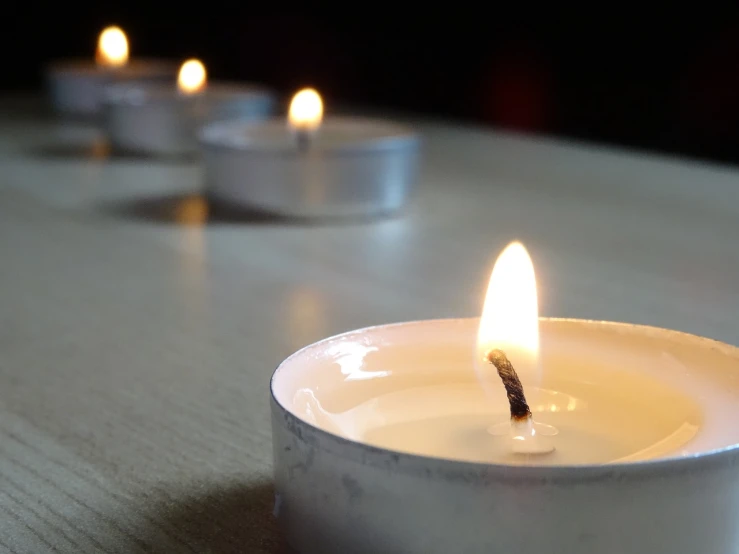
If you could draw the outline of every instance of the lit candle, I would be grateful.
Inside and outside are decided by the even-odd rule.
[[[294,95],[291,101],[288,113],[288,127],[295,135],[299,150],[305,150],[310,146],[310,142],[314,133],[320,128],[323,117],[323,102],[318,92],[311,88],[307,88],[300,91]]]
[[[128,39],[120,27],[106,27],[100,34],[98,38],[98,46],[95,52],[95,63],[100,67],[122,67],[128,63]]]
[[[295,217],[347,217],[380,215],[395,212],[403,206],[415,185],[419,154],[419,139],[411,129],[390,121],[352,117],[324,116],[323,100],[315,89],[303,89],[293,96],[286,118],[275,118],[253,125],[238,121],[223,121],[206,126],[199,137],[204,148],[206,182],[211,195],[223,201],[249,208]]]
[[[494,267],[481,319],[424,321],[375,327],[340,335],[301,350],[283,363],[272,378],[275,473],[280,520],[293,547],[303,552],[399,552],[431,554],[453,552],[569,552],[734,553],[739,542],[735,527],[739,497],[739,428],[731,423],[739,418],[739,349],[674,331],[617,323],[538,318],[533,267],[524,247],[516,242],[506,249]]]
[[[557,434],[556,428],[534,421],[527,402],[521,380],[538,383],[540,371],[538,360],[539,348],[538,311],[536,283],[533,265],[529,256],[522,244],[513,242],[503,252],[496,263],[491,276],[478,332],[476,366],[483,383],[488,385],[495,380],[490,374],[493,369],[501,377],[508,397],[511,409],[510,421],[491,427],[491,433],[511,437],[511,451],[518,453],[549,453],[554,447],[549,437]]]
[[[176,74],[176,66],[166,60],[144,59],[129,60],[129,43],[124,31],[118,27],[112,26],[103,30],[99,36],[94,60],[69,60],[56,62],[48,68],[47,77],[51,102],[55,110],[62,115],[77,117],[90,117],[99,113],[104,88],[109,84],[115,82],[160,82],[173,81]]]
[[[107,88],[104,101],[105,129],[112,148],[114,152],[159,156],[190,156],[197,151],[197,131],[205,122],[236,118],[241,121],[252,121],[266,118],[274,108],[274,100],[272,94],[264,88],[247,84],[208,82],[205,65],[199,59],[189,59],[180,66],[176,85],[156,83],[126,83],[113,85]]]
[[[128,62],[129,54],[128,40],[125,34],[119,27],[112,26],[103,30],[100,34],[95,58],[96,64],[100,67],[116,68],[125,66]]]
[[[179,71],[177,83],[178,91],[183,95],[188,96],[201,93],[207,88],[207,73],[205,67],[201,61],[196,59],[189,59],[182,64]]]

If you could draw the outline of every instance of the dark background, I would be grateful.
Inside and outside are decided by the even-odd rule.
[[[260,81],[286,94],[302,86],[316,86],[329,106],[349,103],[418,113],[527,132],[555,135],[735,163],[739,162],[739,19],[733,12],[704,14],[695,7],[681,15],[674,10],[649,17],[638,11],[626,14],[621,24],[607,8],[587,22],[563,13],[515,18],[497,12],[495,6],[481,4],[473,9],[421,14],[418,9],[370,4],[342,5],[346,16],[258,15],[205,2],[185,2],[171,5],[71,4],[54,14],[40,3],[38,13],[6,18],[0,36],[4,67],[0,83],[4,89],[29,89],[43,86],[43,65],[54,58],[93,56],[98,32],[108,24],[118,24],[128,33],[132,56],[201,57],[213,78]]]

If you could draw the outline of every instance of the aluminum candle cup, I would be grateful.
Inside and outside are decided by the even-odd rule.
[[[490,429],[506,415],[506,404],[487,394],[475,369],[475,340],[479,319],[423,321],[363,329],[321,341],[294,354],[282,363],[271,380],[276,512],[289,544],[302,554],[328,554],[394,552],[428,554],[510,552],[565,552],[572,554],[647,552],[654,554],[734,554],[739,548],[739,425],[739,349],[715,341],[669,330],[618,323],[544,318],[539,321],[542,376],[536,387],[525,383],[531,410],[538,421],[558,427],[554,452],[544,455],[514,455]]]
[[[177,71],[177,65],[164,60],[151,60],[137,59],[121,67],[108,67],[96,65],[94,61],[74,60],[58,62],[50,66],[47,72],[47,81],[51,103],[55,111],[64,116],[84,118],[91,118],[100,113],[105,87],[113,83],[126,82],[144,83],[151,82],[175,82]]]
[[[225,121],[205,126],[199,136],[204,155],[206,186],[208,193],[216,199],[240,206],[298,218],[319,218],[375,216],[392,213],[403,207],[411,194],[417,178],[420,144],[417,135],[410,129],[395,123],[368,118],[327,118],[315,133],[300,140],[283,119],[251,124],[234,121]]]
[[[104,107],[104,121],[108,138],[114,151],[148,155],[191,155],[197,151],[197,131],[205,122],[234,118],[243,121],[261,120],[269,116],[275,105],[274,96],[267,90],[257,86],[215,82],[209,84],[204,92],[188,95],[179,92],[174,84],[168,85],[128,85],[124,84],[111,86],[106,92]]]
[[[47,72],[47,79],[51,101],[56,111],[63,115],[84,118],[90,118],[99,114],[104,88],[111,83],[124,82],[174,81],[177,69],[173,64],[162,60],[129,60],[129,48],[128,39],[124,31],[116,26],[108,26],[99,34],[94,61],[76,60],[58,62],[50,66]]]

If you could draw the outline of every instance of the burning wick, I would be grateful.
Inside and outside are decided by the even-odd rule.
[[[181,94],[186,96],[195,95],[204,91],[207,85],[207,73],[205,67],[202,62],[196,59],[189,59],[181,65],[178,76],[178,89]]]
[[[554,451],[554,446],[545,439],[558,433],[555,428],[548,425],[535,422],[525,396],[522,384],[512,364],[503,351],[499,349],[493,349],[485,356],[485,360],[496,368],[505,388],[510,406],[510,425],[496,426],[491,429],[492,434],[501,434],[506,431],[510,432],[513,443],[513,452],[521,454],[545,454]]]
[[[526,400],[522,384],[515,370],[503,351],[498,349],[493,349],[487,355],[485,359],[495,367],[505,387],[510,406],[511,418],[512,421],[519,422],[532,419],[532,415]]]
[[[539,327],[535,272],[528,252],[520,242],[512,242],[503,251],[495,262],[488,287],[478,331],[476,356],[479,361],[475,366],[484,385],[487,381],[488,364],[494,366],[505,387],[510,407],[510,420],[493,426],[488,430],[493,435],[510,438],[512,453],[525,454],[545,454],[555,449],[550,437],[558,433],[554,427],[534,421],[521,381],[508,356],[515,360],[521,372],[534,382],[538,379]]]
[[[313,89],[308,88],[302,90],[295,94],[290,104],[288,116],[288,123],[294,135],[297,147],[302,152],[306,152],[309,148],[314,136],[320,127],[323,117],[323,105],[322,100],[318,92]]]
[[[124,32],[118,26],[111,26],[104,29],[99,36],[96,54],[96,63],[102,67],[109,67],[114,68],[126,65],[129,55],[129,48],[127,38]]]
[[[298,150],[303,153],[307,152],[310,146],[312,139],[312,133],[309,131],[305,131],[301,130],[295,132],[295,138]]]

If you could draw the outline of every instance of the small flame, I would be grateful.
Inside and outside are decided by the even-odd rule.
[[[290,104],[288,119],[291,126],[295,129],[301,131],[315,131],[321,124],[323,116],[323,103],[319,94],[316,90],[309,88],[301,90],[294,95]]]
[[[497,372],[484,360],[492,349],[501,349],[510,361],[524,386],[535,383],[540,376],[538,363],[539,343],[538,306],[535,274],[532,261],[524,246],[517,241],[507,246],[497,259],[491,275],[478,331],[476,369],[484,387],[491,391],[493,380],[497,380],[497,395],[503,395],[503,387],[493,374]],[[536,421],[530,416],[524,420],[514,418],[513,411],[509,422],[492,426],[489,431],[494,435],[506,434],[510,437],[512,453],[530,455],[551,453],[554,449],[552,438],[558,433],[557,429],[549,425]]]
[[[189,59],[183,63],[180,69],[178,77],[178,88],[181,93],[188,95],[200,92],[205,89],[207,82],[207,75],[206,70],[202,62],[196,59]]]
[[[96,53],[96,61],[98,65],[110,67],[119,67],[123,66],[128,62],[129,52],[128,42],[125,34],[118,26],[111,26],[103,30],[99,36],[98,45]]]
[[[529,373],[536,368],[539,346],[538,311],[536,280],[532,261],[524,246],[519,242],[513,242],[507,246],[497,259],[491,275],[478,331],[477,344],[478,361],[482,359],[491,349],[498,348],[506,352],[519,373]]]

